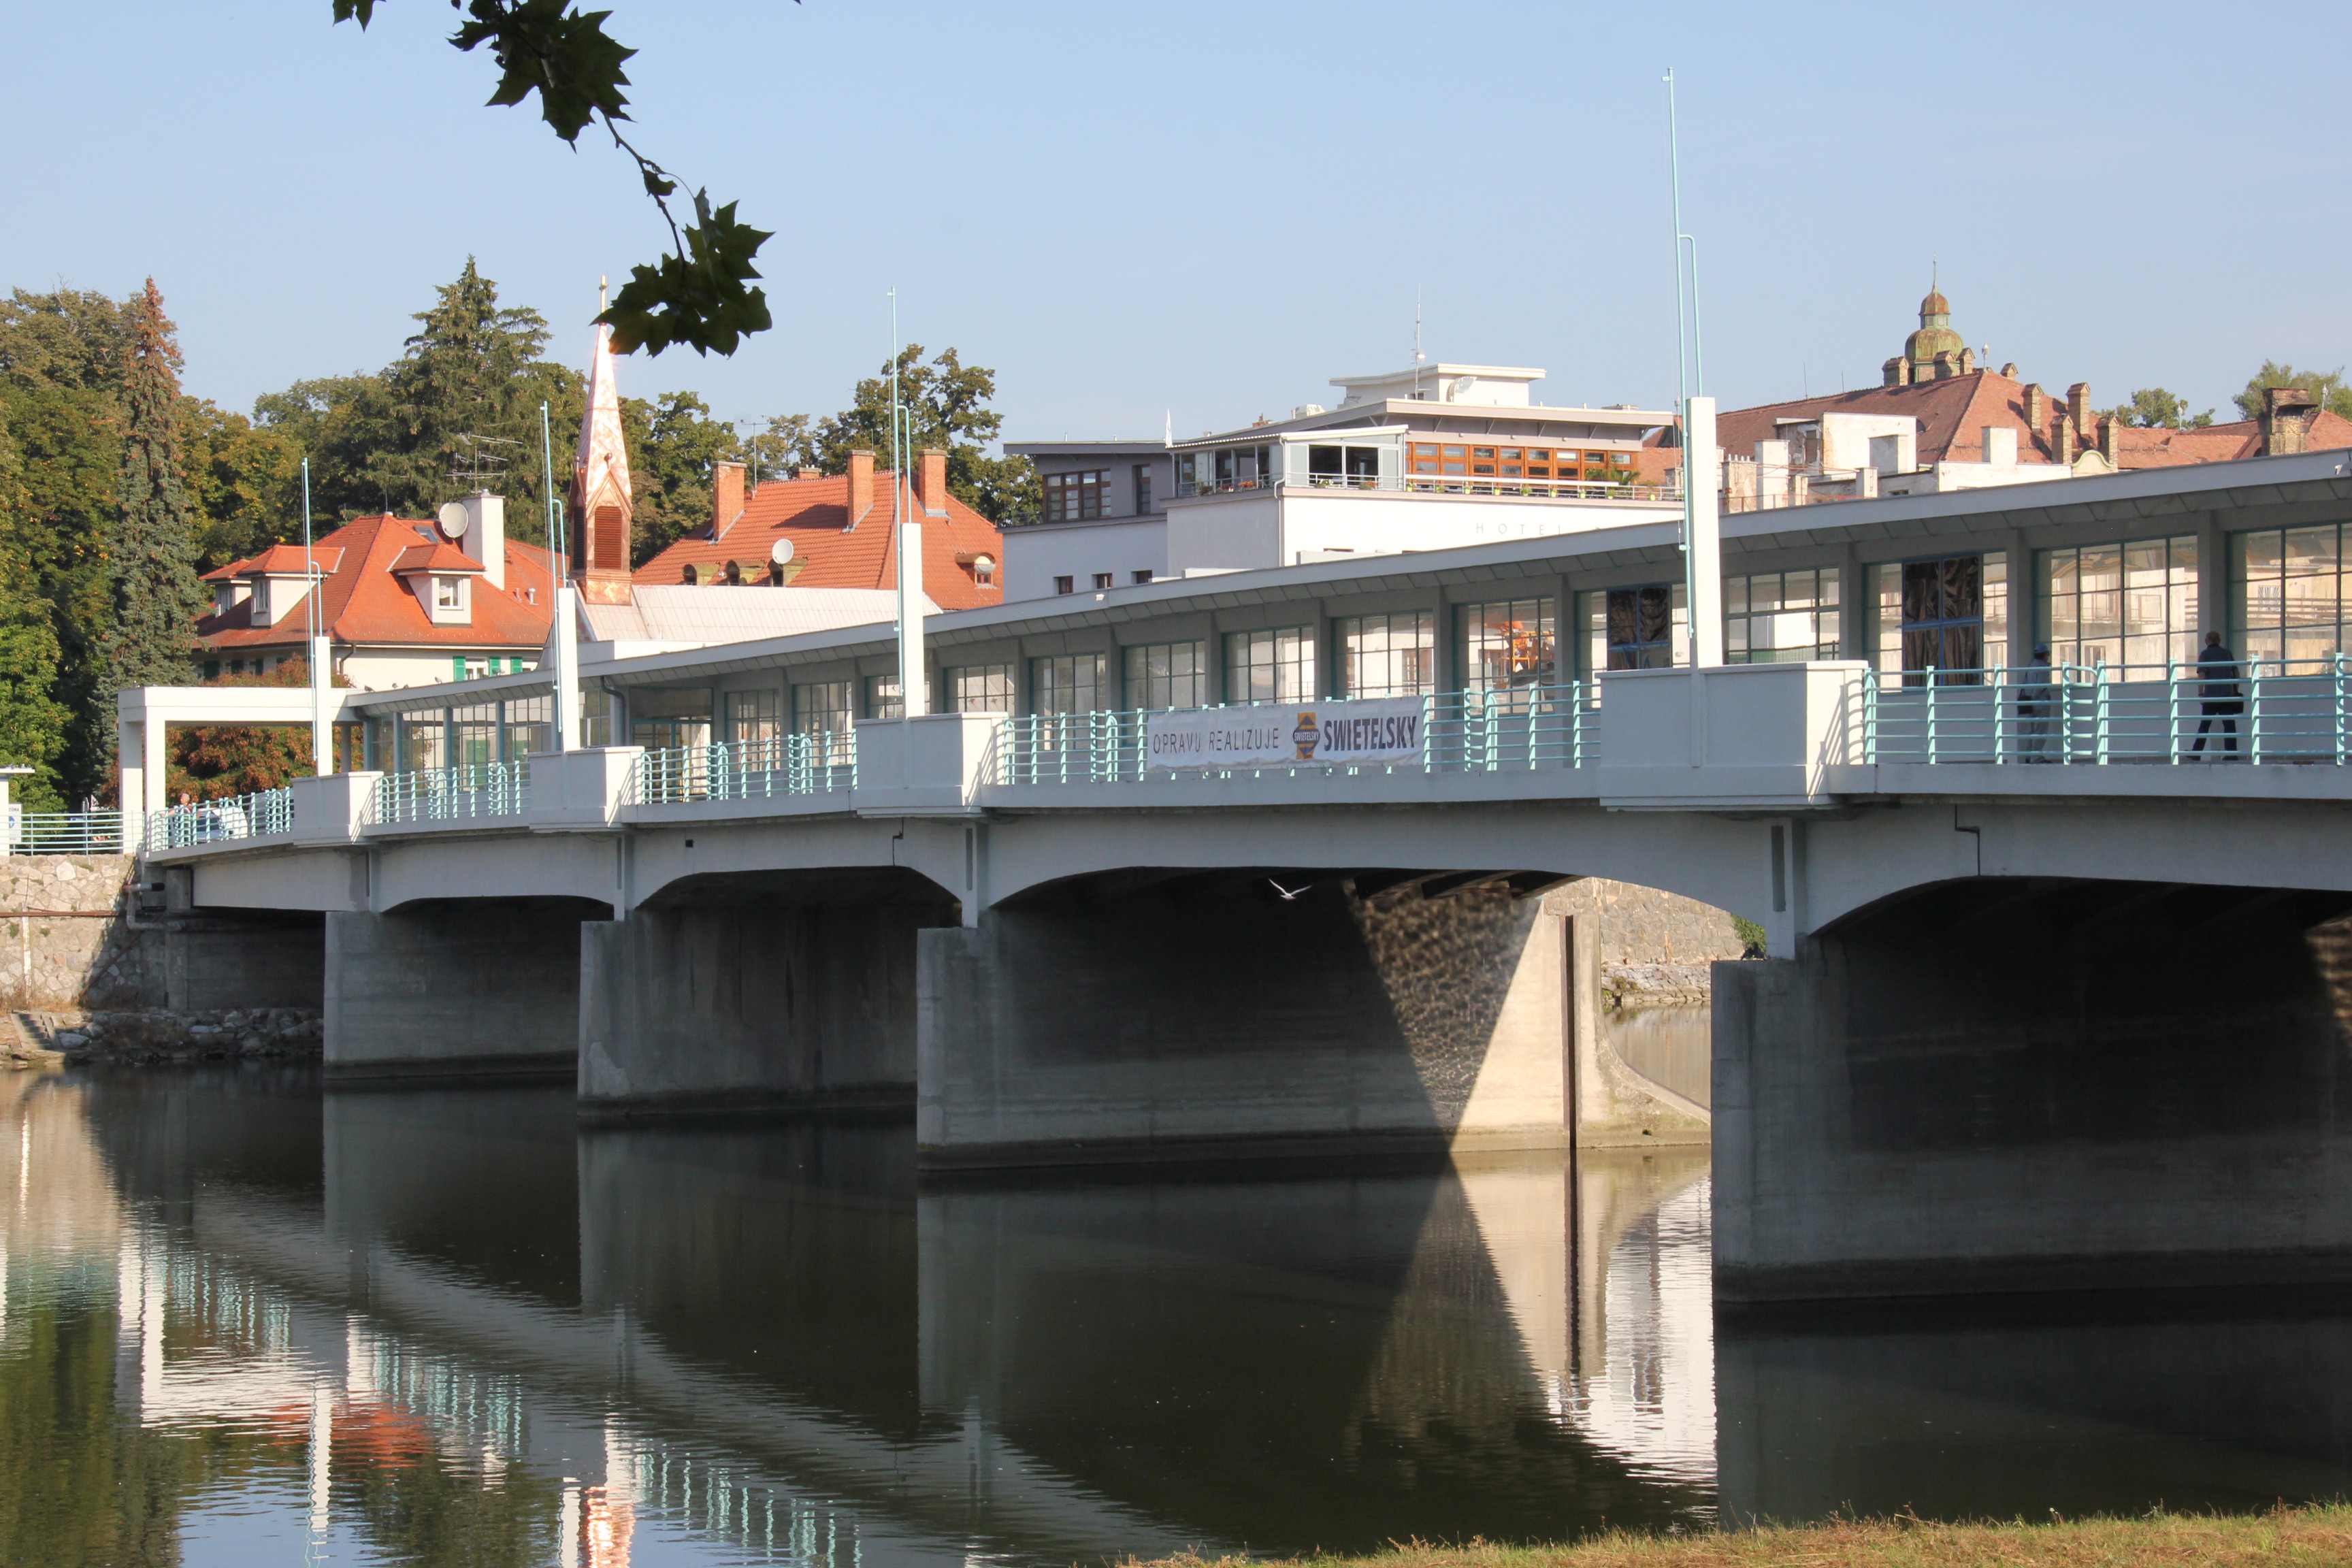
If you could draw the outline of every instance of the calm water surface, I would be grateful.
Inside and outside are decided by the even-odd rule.
[[[2214,1300],[1800,1316],[1715,1330],[1709,1292],[1706,1158],[1671,1151],[1430,1168],[918,1183],[903,1121],[577,1131],[565,1090],[322,1092],[303,1070],[0,1076],[0,1564],[394,1563],[489,1564],[1057,1564],[1170,1552],[1363,1547],[1399,1537],[1562,1537],[1607,1522],[1702,1530],[1727,1517],[1815,1515],[1839,1506],[1967,1513],[2260,1503],[2352,1490],[2352,1311],[2334,1300]]]

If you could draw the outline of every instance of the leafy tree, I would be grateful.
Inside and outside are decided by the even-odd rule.
[[[130,302],[119,303],[100,293],[63,288],[50,294],[35,294],[17,289],[0,306],[0,385],[21,394],[62,386],[120,395],[133,343]]]
[[[179,354],[158,289],[150,278],[135,320],[135,336],[125,394],[126,426],[119,489],[120,510],[105,542],[113,614],[106,643],[105,698],[131,686],[186,684],[194,679],[190,658],[194,624],[205,605],[195,570],[195,538],[180,437]]]
[[[993,521],[1034,514],[1039,484],[1026,458],[988,458],[983,445],[998,437],[1003,416],[985,406],[995,392],[992,370],[961,364],[957,350],[949,347],[925,365],[922,344],[908,344],[898,356],[900,405],[907,417],[909,452],[939,447],[947,451],[950,492]],[[857,383],[850,407],[816,424],[807,438],[803,456],[813,465],[829,473],[845,472],[851,449],[872,449],[887,466],[892,447],[891,363],[886,361],[878,375]]]
[[[2296,387],[2312,393],[2323,409],[2352,419],[2352,388],[2347,385],[2342,367],[2328,373],[2297,370],[2289,364],[2267,360],[2234,400],[2243,418],[2259,418],[2263,407],[2265,391],[2274,387]]]
[[[2212,424],[2212,410],[2190,416],[2186,400],[2161,387],[2135,390],[2129,402],[2106,411],[2109,416],[2125,425],[2142,427],[2200,428]]]
[[[198,520],[199,571],[206,571],[257,553],[273,544],[299,540],[300,524],[299,466],[301,450],[283,430],[257,426],[244,416],[223,410],[207,400],[183,397],[179,413],[189,484]]]
[[[63,798],[56,764],[64,744],[68,711],[53,696],[60,662],[58,641],[47,607],[35,592],[19,538],[26,507],[21,466],[4,425],[0,426],[0,764],[33,766],[35,774],[16,781],[12,795],[33,811],[62,810]]]
[[[183,793],[197,800],[220,799],[282,786],[289,780],[315,773],[308,725],[212,725],[174,728],[169,733],[166,751],[166,798],[176,801]],[[310,678],[307,659],[298,655],[262,674],[222,676],[205,684],[224,687],[307,687]],[[332,684],[347,689],[352,682],[338,673]]]
[[[482,276],[470,257],[456,280],[438,289],[436,305],[415,316],[422,329],[406,342],[403,357],[382,372],[310,380],[256,401],[256,418],[262,427],[311,457],[314,507],[327,518],[343,520],[381,511],[426,517],[442,501],[474,487],[468,470],[508,499],[509,537],[542,543],[545,509],[539,405],[547,401],[557,430],[576,426],[584,395],[579,373],[542,358],[550,335],[545,319],[532,310],[499,306],[495,282]]]
[[[681,230],[667,200],[680,189],[677,177],[642,153],[621,134],[620,123],[628,120],[623,65],[635,53],[603,32],[607,12],[575,14],[567,0],[451,0],[467,17],[448,41],[466,52],[488,44],[503,74],[489,103],[512,107],[537,91],[544,121],[569,144],[593,121],[601,121],[616,146],[637,164],[644,188],[668,224],[675,249],[652,265],[640,264],[599,320],[612,326],[619,353],[642,346],[653,355],[673,343],[731,355],[742,336],[767,330],[772,323],[752,260],[770,234],[738,221],[732,201],[715,207],[703,188],[692,195],[695,219]],[[354,19],[366,29],[378,0],[331,0],[334,21]]]
[[[763,428],[741,441],[740,458],[747,465],[749,480],[752,483],[791,478],[803,466],[814,466],[810,447],[814,422],[808,414],[770,416]]]
[[[691,392],[671,392],[651,401],[625,397],[622,403],[624,436],[628,447],[635,507],[633,520],[633,565],[640,565],[688,531],[709,521],[714,505],[713,468],[717,460],[738,458],[740,447],[730,426],[712,419],[707,403]]]

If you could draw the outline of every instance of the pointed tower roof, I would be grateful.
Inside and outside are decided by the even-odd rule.
[[[617,505],[625,517],[633,511],[633,492],[625,448],[609,326],[596,327],[587,381],[586,401],[575,461],[575,513],[583,521],[598,505]]]

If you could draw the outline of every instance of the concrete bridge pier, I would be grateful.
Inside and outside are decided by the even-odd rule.
[[[1504,873],[1296,872],[1276,867],[1210,871],[1126,871],[1050,887],[986,910],[977,927],[925,931],[920,943],[918,1142],[922,1162],[935,1167],[1263,1156],[1363,1151],[1559,1147],[1569,1140],[1569,924],[1538,896],[1557,877]]]
[[[579,1109],[592,1120],[654,1114],[831,1107],[904,1107],[913,1104],[916,1075],[916,957],[918,934],[958,921],[957,902],[929,879],[900,868],[813,873],[721,874],[682,880],[622,919],[583,925],[580,942]]]
[[[1715,1243],[1718,1300],[1742,1301],[2352,1279],[2352,1064],[2341,1029],[2352,959],[2345,894],[1991,876],[1940,884],[1881,902],[1800,941],[1794,958],[1715,965]]]
[[[338,910],[326,913],[324,1061],[330,1079],[391,1079],[457,1074],[468,1076],[562,1075],[576,1064],[581,922],[605,912],[607,906],[577,898],[537,899],[426,900],[385,914]]]

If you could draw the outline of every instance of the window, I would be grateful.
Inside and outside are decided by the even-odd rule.
[[[1190,709],[1206,705],[1206,644],[1197,640],[1129,647],[1123,650],[1125,707],[1133,710]]]
[[[2310,674],[2352,645],[2352,584],[2347,584],[2347,531],[2344,524],[2328,523],[2302,528],[2263,531],[2232,536],[2232,646],[2242,658],[2285,661],[2290,671]]]
[[[1335,694],[1345,698],[1423,695],[1434,689],[1433,616],[1426,610],[1341,618],[1334,623],[1333,635],[1340,657]]]
[[[1056,595],[1068,595],[1074,591],[1074,577],[1069,575],[1058,575],[1054,578],[1054,590]]]
[[[1308,484],[1324,488],[1373,488],[1379,483],[1379,448],[1371,447],[1345,447],[1335,445],[1309,445],[1308,449]]]
[[[729,691],[726,695],[727,740],[736,743],[756,743],[775,741],[780,731],[780,693],[774,689]]]
[[[221,661],[215,659],[204,661],[202,679],[207,681],[218,679],[221,671]]]
[[[897,719],[903,716],[900,684],[896,676],[869,675],[864,678],[865,713],[868,719]]]
[[[1839,616],[1840,588],[1838,569],[1831,567],[1727,578],[1724,587],[1727,662],[1732,664],[1803,661],[1837,658],[1841,643]]]
[[[1311,628],[1301,626],[1229,634],[1225,638],[1225,700],[1232,703],[1309,701],[1315,699],[1314,643]]]
[[[465,680],[481,679],[488,675],[497,673],[497,658],[481,656],[455,656],[455,679]]]
[[[635,689],[628,701],[632,743],[653,750],[708,746],[711,740],[712,694],[709,688]]]
[[[2114,666],[2117,675],[2162,676],[2171,662],[2194,663],[2199,646],[2197,604],[2199,576],[2195,536],[2180,536],[2046,551],[2041,553],[2042,630],[2051,645],[2053,663],[2087,667]]]
[[[1090,470],[1043,476],[1045,521],[1060,522],[1092,520],[1103,517],[1103,499],[1108,470]]]
[[[411,772],[438,770],[446,764],[447,727],[444,711],[435,710],[402,716],[399,721],[399,769]]]
[[[1132,583],[1137,585],[1144,585],[1154,582],[1154,572],[1150,569],[1137,569],[1132,574]]]
[[[436,613],[463,614],[467,606],[467,577],[459,575],[435,575],[434,580],[434,605]]]
[[[813,760],[821,765],[846,764],[852,761],[851,682],[842,681],[793,684],[792,690],[793,727],[795,734],[812,737]]]
[[[1109,590],[1114,584],[1114,575],[1111,572],[1093,574],[1093,587],[1098,591]]]
[[[944,671],[952,712],[1013,712],[1013,705],[1014,666],[1007,663],[953,668]]]
[[[1484,690],[1550,684],[1556,681],[1556,606],[1553,598],[1543,596],[1528,599],[1464,605],[1456,611],[1464,689]]]
[[[1151,515],[1153,511],[1153,469],[1150,464],[1133,465],[1132,477],[1134,501],[1134,515],[1140,517]]]
[[[608,746],[614,743],[614,700],[611,693],[600,688],[583,687],[580,693],[581,737],[583,746],[593,748]]]
[[[554,699],[551,694],[510,700],[504,703],[503,755],[505,760],[513,763],[535,752],[553,751],[552,721]]]
[[[1589,592],[1580,595],[1580,618],[1583,628],[1583,668],[1588,675],[1612,669],[1672,668],[1685,658],[1688,632],[1685,586],[1678,581]]]
[[[1051,715],[1087,713],[1103,709],[1104,658],[1100,653],[1041,657],[1031,660],[1031,707],[1034,714]]]
[[[1876,566],[1877,661],[1882,672],[1907,674],[1906,685],[1926,685],[1927,670],[1946,671],[1937,684],[1978,684],[1981,668],[2006,664],[2007,625],[2006,554],[1990,552],[1885,563]]]

